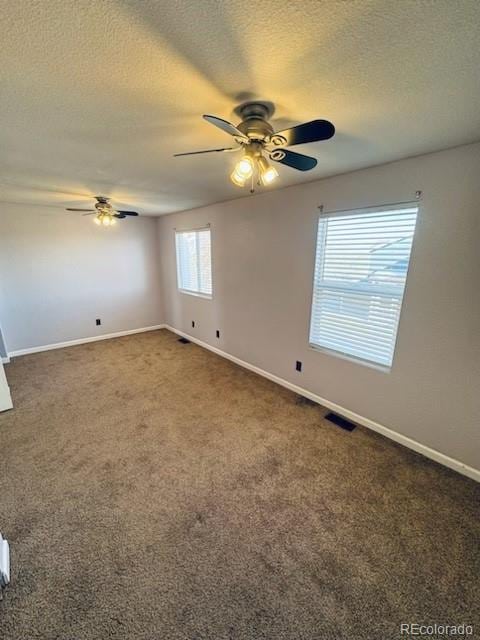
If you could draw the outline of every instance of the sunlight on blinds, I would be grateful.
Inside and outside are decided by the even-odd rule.
[[[209,228],[186,231],[179,231],[175,233],[176,247],[177,271],[177,276],[178,288],[183,292],[212,297],[211,249],[211,236]]]
[[[322,215],[319,220],[310,333],[310,344],[362,360],[388,367],[392,365],[398,326],[418,209],[418,204],[387,207]]]

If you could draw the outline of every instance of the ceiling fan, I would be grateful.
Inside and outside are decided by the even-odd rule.
[[[66,208],[67,211],[78,212],[84,212],[84,216],[96,214],[94,221],[97,225],[110,226],[116,223],[116,219],[123,219],[129,216],[139,216],[137,212],[133,211],[117,210],[113,208],[109,201],[109,198],[102,196],[95,196],[96,202],[93,209],[75,208]]]
[[[330,139],[335,133],[335,126],[327,120],[315,120],[276,132],[268,121],[273,114],[274,108],[270,102],[246,102],[238,107],[235,111],[243,119],[237,127],[227,121],[212,115],[203,115],[204,119],[232,136],[238,146],[174,154],[175,157],[208,153],[226,152],[243,150],[243,155],[230,177],[234,184],[243,187],[250,178],[252,193],[256,172],[258,184],[268,185],[278,177],[278,172],[268,161],[265,155],[271,160],[301,171],[312,170],[317,164],[317,159],[290,150],[285,147]]]

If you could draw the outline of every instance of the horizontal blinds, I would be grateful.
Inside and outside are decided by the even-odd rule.
[[[178,288],[191,293],[195,293],[207,296],[212,296],[211,251],[211,237],[209,228],[186,231],[177,231],[175,235],[176,245],[177,271],[177,276]]]
[[[414,204],[365,210],[323,215],[319,221],[310,334],[310,343],[314,346],[326,348],[352,357],[386,366],[391,366],[416,221],[418,206]]]

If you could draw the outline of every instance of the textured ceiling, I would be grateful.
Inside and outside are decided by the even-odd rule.
[[[81,205],[93,194],[109,195],[124,205],[135,205],[142,213],[161,214],[249,194],[230,184],[228,177],[235,154],[173,159],[172,153],[226,145],[231,138],[202,120],[201,113],[211,113],[238,123],[232,109],[246,97],[257,97],[276,103],[275,128],[319,117],[332,120],[338,131],[331,141],[295,148],[318,157],[317,169],[304,174],[280,165],[279,187],[480,139],[480,2],[476,0],[301,0],[254,0],[0,0],[0,202],[38,204],[38,211],[61,214],[63,206]]]

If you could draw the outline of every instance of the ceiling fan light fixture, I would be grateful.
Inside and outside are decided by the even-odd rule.
[[[117,210],[113,208],[106,197],[102,196],[95,196],[96,202],[93,209],[77,208],[66,208],[67,211],[82,212],[84,216],[90,216],[94,214],[94,223],[98,225],[109,226],[116,224],[118,219],[124,219],[128,216],[137,217],[139,213],[135,211]]]
[[[237,173],[235,169],[230,176],[231,182],[237,186],[241,187],[245,187],[246,178],[244,178]]]
[[[235,185],[242,187],[251,179],[251,190],[253,194],[255,183],[266,186],[272,184],[279,175],[276,169],[270,166],[263,156],[264,152],[274,161],[302,172],[313,170],[317,164],[317,159],[291,150],[287,147],[328,140],[335,135],[335,126],[327,120],[317,119],[276,132],[269,121],[274,113],[275,105],[266,101],[250,100],[238,106],[234,112],[243,120],[236,126],[221,118],[206,114],[203,117],[206,121],[233,137],[239,146],[235,148],[227,147],[173,154],[177,156],[189,156],[219,152],[236,151],[243,147],[243,157],[237,164],[230,178]]]
[[[246,180],[250,178],[253,174],[255,166],[253,159],[249,155],[245,155],[236,165],[232,174],[231,175],[231,179],[234,184],[241,187],[245,185]]]
[[[262,182],[265,186],[271,184],[279,175],[277,171],[274,167],[269,167],[265,173],[261,175]]]
[[[251,157],[246,154],[237,164],[235,168],[235,172],[241,177],[245,180],[249,178],[253,175],[254,167],[254,163]]]
[[[101,222],[103,226],[110,226],[112,223],[111,215],[110,217],[108,214],[104,214],[103,213]]]
[[[263,185],[267,186],[273,182],[279,175],[276,169],[270,165],[266,159],[262,155],[258,159],[260,178]]]

